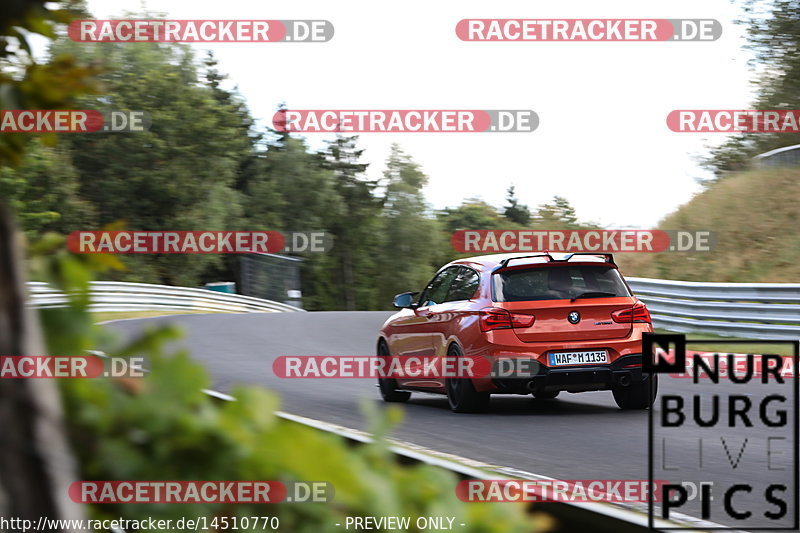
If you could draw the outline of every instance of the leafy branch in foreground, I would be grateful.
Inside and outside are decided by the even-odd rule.
[[[402,412],[396,408],[383,411],[371,403],[364,406],[375,435],[374,443],[353,448],[341,437],[277,417],[278,396],[261,388],[243,387],[231,391],[237,401],[220,403],[201,391],[211,385],[207,372],[184,351],[167,353],[164,342],[176,338],[177,331],[171,328],[154,329],[120,347],[92,322],[86,290],[93,271],[116,267],[113,256],[77,256],[63,250],[63,239],[53,235],[32,247],[31,267],[38,278],[67,293],[70,303],[64,308],[43,311],[44,326],[51,353],[75,353],[97,343],[114,356],[144,356],[151,371],[144,377],[119,379],[68,379],[60,382],[68,432],[83,480],[212,480],[326,481],[334,486],[335,495],[333,503],[237,504],[107,504],[91,506],[90,517],[101,519],[122,517],[139,521],[148,517],[177,520],[185,516],[208,517],[278,516],[282,530],[314,533],[339,531],[346,516],[410,516],[413,522],[419,516],[450,516],[466,524],[464,531],[487,533],[526,533],[550,528],[552,521],[547,515],[526,515],[524,504],[463,502],[456,497],[457,476],[445,470],[427,465],[408,466],[397,463],[384,436],[400,421]]]

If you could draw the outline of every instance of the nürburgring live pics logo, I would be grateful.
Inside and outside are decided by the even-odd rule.
[[[800,342],[793,340],[686,340],[685,336],[645,333],[643,337],[643,370],[650,375],[652,385],[658,376],[658,395],[648,417],[648,459],[649,481],[665,480],[656,499],[651,493],[649,504],[649,525],[653,529],[655,519],[674,520],[689,515],[715,524],[704,529],[797,530],[800,523],[798,508],[798,365]],[[748,346],[764,351],[784,351],[793,355],[703,352],[703,345],[729,344],[747,351]],[[662,527],[658,529],[670,530],[695,529],[687,527]],[[698,351],[687,351],[687,345],[697,345]]]

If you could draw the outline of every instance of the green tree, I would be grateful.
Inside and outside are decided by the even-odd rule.
[[[273,183],[282,200],[278,206],[262,205],[261,210],[277,211],[285,231],[308,231],[324,228],[327,213],[338,207],[333,188],[332,172],[325,168],[323,159],[320,155],[309,152],[304,140],[289,137],[283,146],[271,145],[266,155],[266,175]]]
[[[104,64],[106,71],[101,77],[108,90],[103,97],[84,99],[83,105],[93,109],[145,110],[153,119],[149,131],[128,133],[101,132],[71,135],[65,139],[80,179],[80,195],[95,206],[100,226],[123,219],[129,229],[154,230],[234,229],[241,216],[240,196],[234,189],[241,163],[251,151],[241,109],[231,102],[221,102],[218,88],[203,85],[190,49],[183,45],[148,43],[115,43],[79,44],[63,39],[53,44],[52,53],[70,52],[85,61]],[[187,256],[175,255],[125,257],[131,272],[128,279],[183,285],[198,284],[204,271],[221,265],[221,257],[214,255]]]
[[[755,62],[760,68],[761,74],[757,84],[757,96],[753,105],[754,109],[773,110],[800,109],[800,24],[800,0],[745,0],[744,7],[748,17],[740,22],[748,26],[748,48],[755,53]],[[753,156],[773,149],[800,143],[800,133],[744,133],[733,138],[712,150],[711,155],[704,163],[720,177],[730,172],[745,169]]]
[[[324,156],[310,152],[303,140],[287,136],[279,137],[271,142],[265,156],[263,172],[260,172],[247,199],[247,216],[256,222],[261,214],[280,222],[281,229],[288,232],[327,231],[331,213],[341,211],[341,203],[335,192],[333,172],[325,167]],[[335,262],[331,254],[308,253],[303,255],[301,274],[304,306],[310,310],[337,308],[338,290],[334,283]],[[261,196],[252,193],[258,190],[266,195]]]
[[[460,206],[453,208],[445,208],[438,213],[438,218],[441,223],[448,234],[451,234],[457,230],[468,229],[474,230],[479,229],[500,229],[508,226],[508,224],[498,212],[497,209],[479,198],[469,198],[462,201]]]
[[[394,143],[384,173],[385,193],[381,232],[383,239],[380,249],[379,295],[383,308],[387,307],[395,293],[411,290],[420,290],[435,271],[437,250],[446,244],[441,243],[438,222],[429,216],[422,189],[429,180],[416,163]]]
[[[515,188],[512,184],[508,189],[506,198],[507,204],[504,209],[503,214],[507,219],[522,226],[527,225],[531,217],[529,208],[525,204],[520,204],[515,192]]]
[[[31,52],[29,40],[31,36],[36,35],[52,39],[56,36],[57,28],[83,12],[82,6],[72,1],[52,2],[44,0],[14,0],[4,2],[0,16],[0,109],[71,109],[75,107],[76,99],[84,94],[97,92],[100,88],[95,76],[98,72],[98,67],[80,61],[70,54],[53,54],[43,62],[37,62]],[[0,164],[20,165],[26,144],[36,136],[52,146],[56,141],[55,134],[35,134],[15,133],[0,135]]]
[[[335,259],[334,283],[340,289],[339,302],[334,308],[342,308],[347,310],[370,309],[375,305],[375,288],[371,282],[376,270],[375,254],[379,241],[379,217],[383,201],[376,196],[377,181],[366,179],[364,175],[368,165],[360,162],[363,151],[356,146],[358,137],[337,135],[335,139],[327,142],[326,150],[322,154],[324,158],[323,166],[332,172],[334,190],[339,200],[339,210],[329,216],[328,228],[335,238],[335,246],[331,252]]]
[[[533,215],[532,219],[536,227],[543,229],[577,229],[581,227],[575,210],[565,198],[558,196],[554,196],[551,202],[540,205]]]
[[[59,147],[53,148],[34,143],[30,145],[18,168],[4,167],[0,166],[0,198],[4,199],[16,213],[18,221],[31,239],[48,231],[65,233],[93,226],[95,219],[94,206],[80,197],[78,176],[67,152]]]

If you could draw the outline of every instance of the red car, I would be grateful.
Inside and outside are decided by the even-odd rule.
[[[382,327],[377,345],[377,356],[412,356],[434,358],[455,357],[486,358],[492,362],[527,362],[532,371],[510,375],[493,372],[466,378],[433,376],[394,378],[383,377],[378,380],[382,398],[389,402],[407,402],[413,390],[445,394],[454,412],[475,412],[487,406],[491,394],[530,394],[539,399],[553,399],[563,390],[571,393],[610,389],[618,406],[623,409],[647,409],[654,401],[657,383],[642,372],[642,332],[652,332],[651,318],[645,305],[633,295],[610,254],[541,254],[533,255],[489,255],[456,260],[441,268],[421,293],[401,293],[394,298],[394,305],[401,310],[389,318]]]

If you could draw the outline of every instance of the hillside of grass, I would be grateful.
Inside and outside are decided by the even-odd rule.
[[[716,234],[716,245],[712,252],[669,252],[653,254],[618,254],[618,261],[625,275],[666,279],[730,282],[800,282],[800,169],[794,168],[753,170],[729,176],[712,185],[659,223],[658,229],[691,230],[710,230]]]

